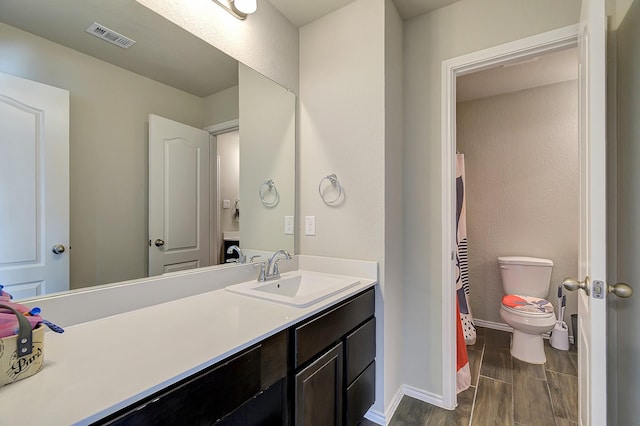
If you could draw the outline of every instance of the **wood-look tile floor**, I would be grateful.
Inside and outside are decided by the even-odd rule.
[[[463,425],[482,426],[489,425],[538,426],[562,426],[577,425],[578,405],[577,353],[573,347],[568,351],[560,351],[552,348],[545,339],[545,350],[547,361],[544,365],[536,365],[525,363],[511,357],[509,349],[511,337],[511,333],[488,329],[478,328],[476,345],[468,346],[472,383],[470,388],[458,395],[458,406],[453,412],[404,396],[390,422],[391,426],[420,425]]]

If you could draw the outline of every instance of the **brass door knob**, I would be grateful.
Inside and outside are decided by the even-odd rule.
[[[590,286],[590,280],[588,275],[582,282],[572,278],[568,278],[563,281],[562,284],[567,290],[572,291],[583,289],[589,296]],[[631,286],[625,283],[618,283],[613,285],[606,285],[607,292],[622,298],[627,298],[632,296],[633,290]],[[603,285],[604,283],[600,281],[594,281],[594,297],[599,298],[604,298]]]
[[[613,285],[608,285],[608,292],[622,298],[628,298],[632,296],[633,290],[631,286],[625,283],[618,283]]]
[[[567,278],[563,280],[562,284],[564,288],[570,291],[575,291],[579,289],[584,290],[589,295],[589,288],[590,280],[588,276],[582,281],[572,278]]]

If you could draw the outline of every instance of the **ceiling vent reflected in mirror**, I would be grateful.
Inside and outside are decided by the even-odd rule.
[[[116,32],[98,23],[95,22],[87,28],[86,32],[122,48],[127,49],[137,42]]]

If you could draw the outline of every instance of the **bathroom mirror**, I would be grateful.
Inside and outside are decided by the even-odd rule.
[[[147,277],[153,236],[149,235],[149,114],[157,115],[210,133],[210,196],[209,263],[195,266],[209,266],[224,262],[224,232],[250,254],[265,254],[283,248],[294,253],[294,235],[284,230],[285,216],[293,216],[295,207],[295,95],[172,23],[132,0],[105,2],[101,0],[7,0],[0,3],[0,72],[69,90],[69,250],[69,288],[74,289]],[[225,159],[217,147],[237,127],[235,151],[239,168],[235,190],[225,193],[223,172]],[[136,42],[126,50],[85,31],[95,22],[106,38],[114,39],[116,32]],[[269,179],[276,183],[279,197],[276,205],[266,205],[260,198],[261,185]],[[28,297],[41,295],[36,285],[21,296]],[[0,191],[13,182],[1,181]]]

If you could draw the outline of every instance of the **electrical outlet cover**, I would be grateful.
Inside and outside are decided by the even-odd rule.
[[[316,227],[315,216],[306,216],[305,219],[305,235],[310,236],[315,236],[316,234]]]
[[[285,218],[284,231],[285,235],[293,235],[294,233],[294,216],[285,216]]]

